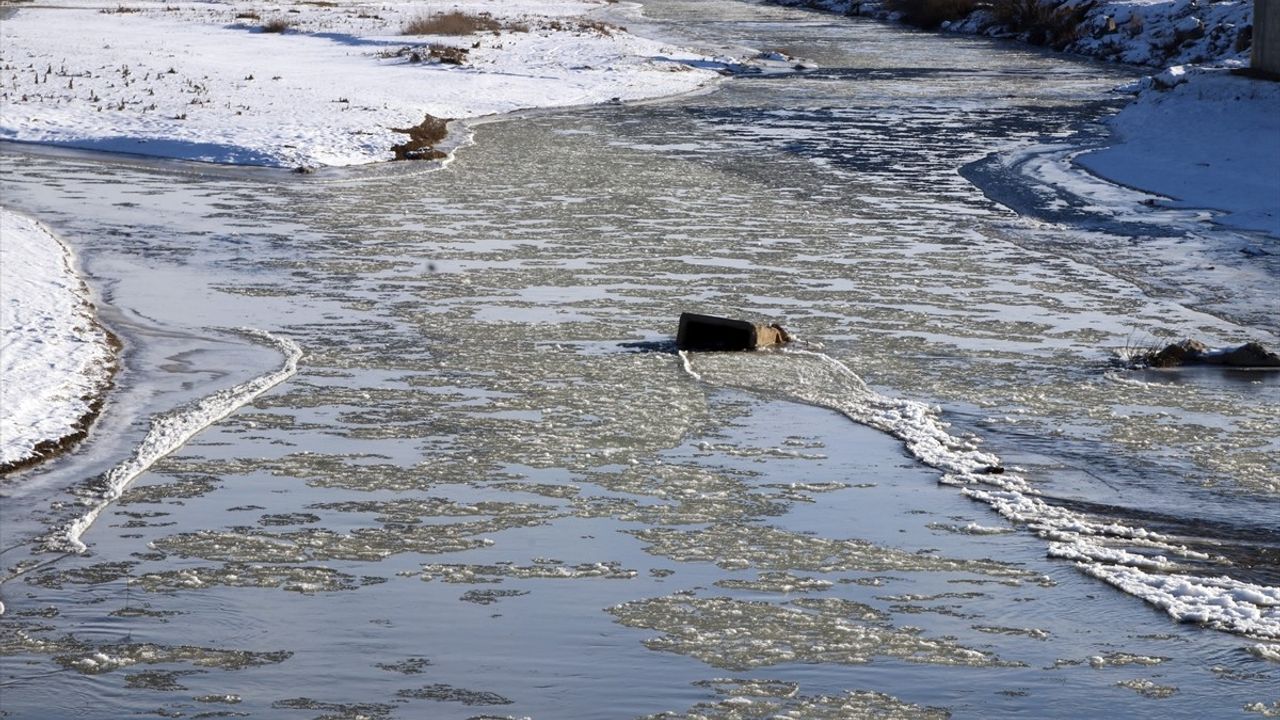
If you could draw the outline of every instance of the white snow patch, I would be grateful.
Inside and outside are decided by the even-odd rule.
[[[1259,230],[1280,238],[1280,91],[1278,83],[1231,75],[1249,64],[1253,3],[1248,0],[1226,0],[1204,3],[1193,0],[1102,0],[1088,3],[1074,37],[1060,49],[1118,62],[1166,69],[1121,90],[1140,93],[1137,100],[1109,122],[1115,133],[1114,146],[1077,157],[1078,164],[1113,182],[1173,198],[1175,207],[1215,210],[1225,213],[1220,222],[1248,230]],[[883,0],[773,0],[779,4],[805,6],[899,22],[901,15],[887,11]],[[1000,24],[992,12],[981,8],[960,20],[943,25],[947,32],[1030,39],[1032,31],[1020,32]],[[1078,0],[1037,0],[1041,5],[1072,13],[1084,4]]]
[[[41,443],[55,442],[76,432],[110,383],[115,361],[108,334],[97,324],[86,286],[74,271],[69,250],[43,224],[5,208],[0,208],[0,407],[0,467],[33,460]]]
[[[1076,163],[1109,180],[1174,198],[1176,207],[1213,209],[1228,213],[1222,220],[1234,226],[1261,231],[1280,237],[1280,84],[1235,76],[1224,70],[1172,68],[1152,79],[1149,86],[1134,102],[1110,120],[1114,145],[1076,157]]]
[[[425,116],[464,119],[524,109],[643,99],[689,92],[720,77],[710,69],[694,69],[707,58],[577,18],[606,4],[587,0],[460,0],[449,5],[470,14],[487,13],[508,25],[506,30],[462,37],[400,35],[406,23],[437,6],[354,2],[326,7],[298,2],[264,7],[242,2],[192,3],[128,2],[116,9],[80,0],[57,0],[28,7],[19,6],[4,20],[0,78],[0,139],[223,163],[289,167],[342,166],[391,160],[391,146],[407,140],[390,129],[418,125]],[[461,66],[431,60],[428,45],[456,47],[467,54]],[[293,24],[283,33],[262,32],[261,25],[278,16]],[[252,10],[262,15],[257,19],[241,17]]]
[[[978,535],[1002,535],[1011,532],[1009,528],[1000,527],[986,526],[971,522],[961,528],[965,534]]]

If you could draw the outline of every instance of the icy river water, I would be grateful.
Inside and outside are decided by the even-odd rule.
[[[94,434],[72,454],[4,482],[0,710],[14,718],[233,717],[282,718],[628,718],[657,714],[719,718],[1257,717],[1280,714],[1280,376],[1271,372],[1127,371],[1115,354],[1193,335],[1212,344],[1278,340],[1277,241],[1230,231],[1076,172],[1069,155],[1096,141],[1130,71],[995,44],[729,0],[651,0],[644,30],[714,52],[776,47],[818,63],[814,71],[732,78],[710,93],[642,106],[552,112],[475,127],[475,142],[439,173],[406,166],[307,177],[5,151],[4,201],[49,223],[76,249],[106,322],[125,341],[125,366]],[[801,339],[789,352],[676,355],[670,340],[685,309],[782,322]]]

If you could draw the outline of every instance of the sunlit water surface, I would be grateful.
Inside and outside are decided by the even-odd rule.
[[[126,341],[126,367],[96,433],[73,454],[4,485],[0,708],[13,717],[627,718],[665,712],[713,717],[1223,717],[1280,711],[1280,666],[1260,639],[1173,622],[1162,612],[1047,555],[1047,539],[965,496],[891,434],[853,421],[873,396],[931,404],[956,446],[993,453],[1051,502],[1084,518],[1164,532],[1207,558],[1179,557],[1179,572],[1279,585],[1277,374],[1127,371],[1112,365],[1115,352],[1193,335],[1212,343],[1277,340],[1274,241],[1215,228],[1200,214],[1140,206],[1141,196],[1074,173],[1069,154],[1093,142],[1127,72],[977,40],[921,34],[844,18],[720,0],[653,0],[641,29],[714,51],[777,47],[819,63],[819,71],[732,79],[712,93],[651,105],[550,113],[475,128],[476,142],[440,173],[399,166],[369,172],[299,177],[5,153],[4,201],[50,222],[77,250],[108,322]],[[154,465],[85,533],[86,555],[42,554],[35,539],[83,512],[74,493],[133,451],[152,417],[280,367],[280,353],[231,330],[245,325],[293,340],[306,352],[298,374]],[[784,322],[814,353],[675,356],[669,341],[685,309]],[[1110,537],[1117,550],[1154,552]]]

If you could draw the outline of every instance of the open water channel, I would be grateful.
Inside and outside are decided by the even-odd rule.
[[[649,0],[644,30],[704,49],[779,48],[817,62],[819,70],[732,78],[712,92],[653,104],[543,113],[475,127],[475,142],[439,173],[406,166],[307,177],[4,151],[4,202],[47,221],[77,250],[107,324],[125,340],[124,370],[93,436],[65,458],[5,480],[3,509],[0,711],[17,718],[230,717],[287,718],[628,718],[661,713],[717,718],[1257,717],[1280,712],[1280,455],[1277,374],[1128,370],[1113,363],[1116,352],[1193,335],[1212,344],[1278,340],[1276,240],[1219,229],[1200,214],[1142,205],[1143,196],[1073,170],[1069,154],[1096,141],[1129,71],[1002,45],[730,0]],[[790,352],[677,356],[670,341],[683,310],[780,321],[802,339]],[[205,429],[143,472],[109,505],[111,469],[145,457],[152,418],[167,418],[171,435]],[[96,506],[102,514],[81,534],[74,521]]]

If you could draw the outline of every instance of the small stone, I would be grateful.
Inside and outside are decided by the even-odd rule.
[[[1280,355],[1267,349],[1258,342],[1250,342],[1241,346],[1225,351],[1221,356],[1221,364],[1236,367],[1280,367]]]
[[[1180,366],[1201,356],[1208,351],[1208,347],[1199,341],[1188,339],[1178,343],[1170,344],[1160,351],[1150,354],[1147,358],[1147,364],[1156,368],[1175,367]]]

